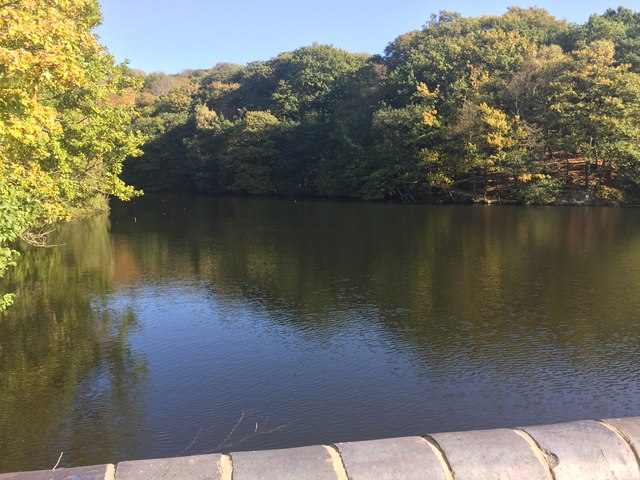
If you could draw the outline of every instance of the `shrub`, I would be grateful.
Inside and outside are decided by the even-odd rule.
[[[520,203],[527,205],[544,205],[554,203],[562,188],[562,182],[545,175],[531,176],[529,181],[525,183],[521,183],[517,194],[517,198]]]

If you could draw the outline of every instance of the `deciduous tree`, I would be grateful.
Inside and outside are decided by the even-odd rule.
[[[136,193],[134,189],[125,185],[118,177],[125,158],[136,154],[141,137],[130,130],[132,106],[122,99],[124,94],[136,85],[136,77],[130,75],[125,67],[115,65],[112,57],[99,43],[92,31],[101,21],[98,3],[94,0],[21,0],[5,2],[0,8],[0,277],[15,257],[10,245],[19,237],[38,243],[43,242],[46,232],[59,221],[69,220],[97,196],[112,195],[127,199]],[[0,307],[6,307],[11,299],[5,294],[0,300]]]

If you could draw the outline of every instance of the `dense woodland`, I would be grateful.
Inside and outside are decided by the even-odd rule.
[[[330,46],[314,45],[242,66],[222,63],[208,70],[190,70],[177,75],[154,73],[144,77],[144,87],[135,100],[140,115],[136,125],[148,137],[143,157],[125,164],[126,179],[147,190],[332,197],[413,202],[483,201],[533,203],[598,201],[616,203],[632,198],[640,178],[640,14],[621,7],[590,18],[583,26],[556,19],[544,10],[511,7],[504,15],[467,18],[446,11],[432,17],[421,30],[407,33],[390,42],[383,55],[353,54]]]
[[[431,17],[422,30],[405,33],[389,44],[382,55],[354,54],[327,45],[314,45],[245,65],[219,64],[208,70],[191,70],[175,75],[139,72],[117,64],[92,31],[102,21],[97,0],[20,0],[0,5],[0,278],[16,259],[16,239],[45,245],[48,232],[58,223],[104,208],[109,195],[127,199],[139,192],[126,183],[150,191],[325,197],[409,202],[562,203],[640,204],[640,13],[622,7],[591,16],[583,26],[560,21],[541,9],[511,7],[504,15],[467,18],[446,11]],[[1,294],[0,311],[12,301],[11,295]]]

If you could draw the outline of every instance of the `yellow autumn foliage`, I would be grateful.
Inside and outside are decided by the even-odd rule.
[[[100,43],[91,30],[99,24],[101,17],[98,3],[94,0],[20,0],[0,5],[0,277],[13,261],[10,246],[20,236],[31,239],[43,237],[33,234],[45,232],[48,226],[72,218],[74,213],[97,195],[115,195],[126,199],[137,193],[118,178],[125,158],[136,153],[142,138],[130,130],[132,114],[130,102],[113,101],[137,86],[137,79],[127,74],[126,67],[115,65],[112,57]],[[9,297],[0,295],[0,309],[9,301]]]

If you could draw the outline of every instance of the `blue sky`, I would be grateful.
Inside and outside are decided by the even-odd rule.
[[[386,45],[399,35],[421,27],[433,13],[443,10],[459,11],[466,16],[476,16],[484,14],[502,14],[510,4],[526,7],[535,5],[546,9],[556,17],[579,23],[585,22],[590,14],[604,12],[607,8],[621,5],[638,10],[638,0],[609,1],[599,0],[540,0],[536,1],[424,0],[322,0],[311,2],[300,0],[181,0],[100,0],[104,18],[103,24],[97,31],[102,41],[119,61],[129,59],[131,67],[149,71],[176,73],[188,68],[207,68],[219,62],[244,63],[255,60],[266,60],[282,52],[309,45],[315,42],[332,45],[353,52],[382,53]]]

